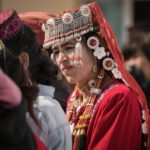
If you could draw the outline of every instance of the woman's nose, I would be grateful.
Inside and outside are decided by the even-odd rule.
[[[62,50],[59,54],[59,58],[58,58],[60,62],[63,61],[67,60],[67,56],[65,52],[63,51]]]

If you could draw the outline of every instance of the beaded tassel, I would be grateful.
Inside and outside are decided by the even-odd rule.
[[[75,51],[74,64],[76,67],[82,67],[83,66],[82,57],[82,46],[80,42],[81,42],[82,38],[80,37],[75,39],[77,40],[77,42],[75,46]]]
[[[88,104],[86,106],[84,112],[80,116],[78,122],[77,122],[73,131],[74,143],[73,142],[74,147],[73,145],[73,150],[83,150],[85,147],[86,137],[86,133],[88,126],[90,120],[92,116],[93,108],[96,102],[97,98],[97,94],[95,93],[91,93]],[[100,78],[98,77],[95,83],[95,88],[99,88],[102,82],[102,79],[104,78]],[[101,68],[99,76],[103,77],[104,75],[104,70],[102,69]]]

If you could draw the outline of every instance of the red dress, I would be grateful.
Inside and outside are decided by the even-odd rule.
[[[138,102],[137,96],[132,92],[133,91],[123,84],[120,83],[106,90],[100,97],[94,109],[94,112],[87,130],[86,147],[87,150],[140,150],[141,148],[141,142],[142,132],[141,128],[142,122],[140,106]]]

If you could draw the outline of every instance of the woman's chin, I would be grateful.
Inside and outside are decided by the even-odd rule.
[[[74,78],[68,77],[66,78],[69,84],[76,84],[77,82]]]

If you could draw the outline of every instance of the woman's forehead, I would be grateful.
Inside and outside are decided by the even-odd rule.
[[[75,39],[72,39],[66,42],[59,42],[53,45],[52,44],[52,49],[54,49],[67,46],[67,45],[74,44],[77,42]]]

